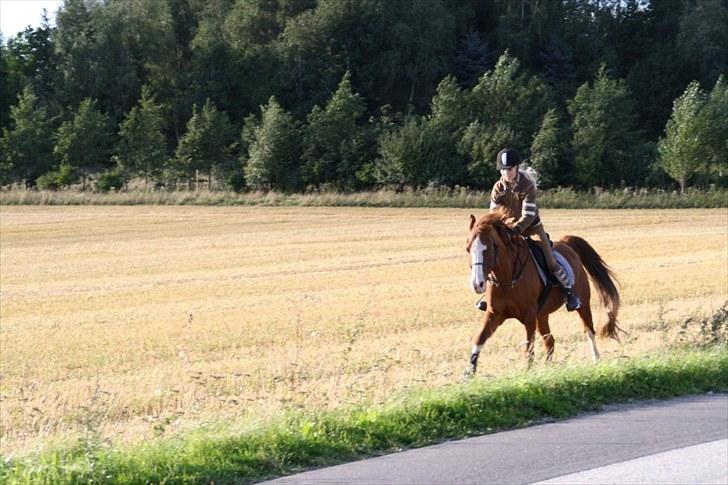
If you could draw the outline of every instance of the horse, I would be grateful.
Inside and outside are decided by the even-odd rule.
[[[559,309],[565,302],[565,293],[558,287],[552,288],[546,299],[539,302],[539,297],[545,286],[538,274],[537,266],[530,254],[526,239],[508,227],[505,221],[506,213],[500,209],[477,219],[471,213],[466,248],[470,260],[472,289],[477,294],[483,295],[486,305],[482,328],[474,335],[468,375],[475,375],[481,348],[506,319],[515,318],[525,326],[526,336],[524,354],[529,366],[533,362],[535,330],[541,335],[546,349],[546,362],[551,361],[554,353],[555,341],[549,326],[549,315]],[[569,235],[561,238],[552,245],[571,265],[574,275],[574,284],[572,290],[581,299],[582,305],[577,311],[582,323],[595,363],[599,359],[590,304],[591,293],[588,275],[597,291],[606,319],[600,330],[600,337],[619,340],[618,331],[623,331],[617,323],[620,300],[614,272],[588,242],[577,236]]]

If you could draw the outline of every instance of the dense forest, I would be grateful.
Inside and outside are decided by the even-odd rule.
[[[497,178],[494,156],[504,145],[518,149],[539,174],[541,187],[648,187],[673,188],[726,186],[728,175],[728,0],[65,0],[52,28],[48,21],[3,40],[0,47],[0,184],[54,189],[74,185],[99,191],[137,186],[164,188],[198,186],[201,178],[210,188],[298,191],[334,190],[352,191],[382,187],[487,187]]]

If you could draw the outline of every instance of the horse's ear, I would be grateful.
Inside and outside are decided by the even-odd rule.
[[[473,214],[470,214],[470,221],[469,230],[471,231],[473,228],[476,222],[476,218],[475,217]]]

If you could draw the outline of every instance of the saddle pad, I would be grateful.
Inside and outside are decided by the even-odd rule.
[[[554,279],[551,274],[547,274],[544,269],[546,265],[545,260],[542,254],[536,255],[533,247],[529,243],[529,250],[538,270],[539,276],[545,287],[548,283],[548,281]],[[572,268],[564,256],[561,255],[557,250],[553,250],[554,257],[557,263],[562,266],[566,273],[569,284],[573,286],[575,280],[575,276]],[[540,251],[540,247],[536,249]]]

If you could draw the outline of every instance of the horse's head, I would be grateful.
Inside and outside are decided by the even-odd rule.
[[[487,275],[495,268],[499,247],[502,249],[507,238],[506,234],[507,228],[502,221],[504,215],[502,211],[497,211],[477,219],[471,213],[468,237],[466,243],[466,252],[470,254],[471,285],[475,293],[480,294],[485,292]]]

